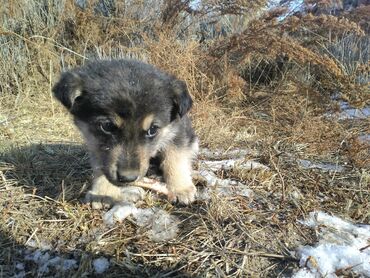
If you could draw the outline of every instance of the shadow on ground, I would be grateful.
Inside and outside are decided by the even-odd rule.
[[[91,182],[91,170],[88,155],[85,149],[82,145],[71,143],[58,143],[56,144],[35,144],[27,146],[17,147],[12,147],[0,154],[1,169],[7,181],[14,181],[15,185],[23,186],[30,192],[42,197],[48,197],[59,200],[63,198],[63,200],[69,201],[81,196]]]
[[[17,226],[15,221],[21,221],[13,218],[10,210],[14,208],[21,212],[20,208],[32,204],[31,202],[17,206],[19,200],[27,201],[23,199],[15,199],[13,203],[10,195],[23,193],[38,197],[52,199],[57,201],[77,204],[81,203],[86,191],[90,185],[92,172],[89,163],[89,159],[86,150],[82,145],[71,143],[58,143],[54,144],[35,144],[27,146],[9,148],[0,153],[0,172],[2,176],[0,180],[0,193],[4,198],[0,203],[4,203],[1,210],[3,214],[0,224],[0,277],[101,277],[191,277],[177,269],[164,269],[142,264],[116,262],[110,254],[106,254],[101,250],[94,254],[85,250],[87,246],[83,243],[72,250],[68,251],[68,244],[59,244],[60,239],[54,239],[54,243],[44,247],[42,242],[34,242],[35,248],[29,245],[35,239],[29,240],[23,235],[33,233],[29,231],[21,231],[15,240],[12,229]],[[93,260],[100,257],[107,258],[110,262],[109,269],[102,274],[97,274],[93,265]],[[39,207],[37,218],[48,220],[56,209],[52,202],[44,202],[50,208]],[[34,219],[35,223],[17,227],[29,227],[37,229],[43,229],[38,219]],[[77,263],[69,269],[63,269],[61,265],[64,261]],[[28,235],[30,239],[35,237]],[[52,262],[58,262],[55,266]]]
[[[192,277],[176,269],[162,269],[159,267],[154,268],[146,265],[140,264],[135,265],[118,263],[103,254],[94,254],[77,250],[69,252],[63,252],[51,250],[47,250],[33,249],[17,243],[8,233],[0,230],[0,278],[11,277],[16,277],[20,278],[27,277]],[[98,259],[103,257],[109,260],[109,267],[104,273],[97,273],[94,267],[94,260]]]

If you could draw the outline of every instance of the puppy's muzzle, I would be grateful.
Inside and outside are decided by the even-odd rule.
[[[137,180],[139,176],[139,173],[128,171],[117,171],[117,181],[121,183],[126,183],[133,182]]]

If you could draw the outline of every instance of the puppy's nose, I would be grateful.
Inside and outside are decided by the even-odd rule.
[[[125,183],[132,182],[136,180],[137,180],[138,176],[139,175],[131,174],[124,174],[117,172],[117,180],[120,182]]]

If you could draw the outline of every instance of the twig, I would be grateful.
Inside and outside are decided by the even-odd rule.
[[[134,183],[134,185],[142,188],[152,190],[160,194],[162,194],[168,196],[168,189],[167,189],[165,184],[156,180],[148,178],[145,177],[145,178]]]

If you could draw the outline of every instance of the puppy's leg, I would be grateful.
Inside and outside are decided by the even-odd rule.
[[[103,174],[100,174],[95,177],[93,181],[92,189],[87,193],[86,197],[86,201],[91,203],[93,209],[100,209],[106,207],[110,207],[119,202],[136,202],[144,198],[145,192],[142,188],[132,186],[118,187],[110,183]]]
[[[177,200],[182,203],[188,204],[194,201],[196,192],[196,188],[192,181],[192,160],[195,154],[194,148],[190,147],[177,147],[173,145],[167,147],[164,153],[164,157],[163,159],[162,166],[164,177],[166,181],[169,193],[168,197],[170,201],[175,201]]]
[[[119,197],[121,193],[119,188],[113,185],[106,179],[104,175],[101,175],[94,178],[91,190],[87,193],[86,197],[86,201],[91,203],[92,207],[95,209],[100,209],[104,207],[108,207],[112,206],[116,201],[117,203]]]

